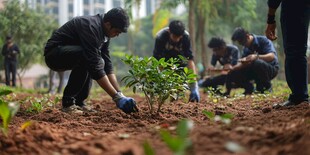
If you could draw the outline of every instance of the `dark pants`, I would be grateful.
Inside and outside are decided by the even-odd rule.
[[[83,58],[82,54],[84,49],[80,46],[60,46],[53,49],[45,54],[45,60],[48,67],[55,71],[59,71],[72,70],[67,84],[64,90],[62,101],[63,107],[68,107],[74,104],[82,106],[84,101],[88,96],[92,85],[92,81],[85,64],[87,64]]]
[[[290,95],[288,100],[294,102],[298,103],[304,101],[308,101],[308,87],[307,60],[306,55],[308,34],[309,22],[310,11],[309,4],[308,0],[302,0],[297,2],[299,3],[294,2],[294,4],[284,4],[282,1],[281,18],[281,24],[283,39],[284,48],[285,56],[285,72],[286,78],[288,85],[292,92]]]
[[[218,88],[219,85],[224,85],[226,81],[226,76],[228,75],[219,75],[217,76],[216,76],[208,78],[204,81],[203,82],[200,86],[202,87],[209,88],[207,87],[212,87],[215,92],[218,92],[219,91]]]
[[[238,86],[245,89],[245,94],[250,94],[254,91],[254,87],[251,81],[254,81],[256,84],[256,90],[263,93],[266,89],[267,90],[271,88],[271,81],[278,73],[278,68],[273,66],[266,62],[262,60],[258,59],[248,66],[241,69],[230,72],[227,76],[226,83],[227,92],[225,93],[229,94],[234,85],[234,87]]]
[[[12,86],[16,87],[14,86],[16,86],[16,81],[17,65],[17,61],[13,60],[6,60],[4,61],[5,73],[6,85],[9,86],[10,86],[10,83],[11,79],[10,74],[12,74]]]

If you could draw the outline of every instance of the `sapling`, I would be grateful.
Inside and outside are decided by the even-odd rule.
[[[168,98],[171,97],[175,99],[185,97],[186,90],[190,89],[189,88],[188,84],[195,82],[196,75],[191,70],[186,67],[180,67],[180,61],[186,61],[183,57],[177,58],[171,58],[166,61],[163,57],[159,60],[153,57],[143,57],[145,58],[131,56],[127,55],[122,61],[126,64],[130,66],[129,75],[124,77],[122,80],[126,85],[128,87],[132,87],[135,94],[137,89],[141,90],[144,94],[148,103],[150,112],[154,111],[153,110],[153,105],[157,102],[158,106],[157,112],[160,112],[161,107]]]

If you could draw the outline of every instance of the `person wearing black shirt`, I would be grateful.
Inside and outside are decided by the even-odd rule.
[[[65,112],[81,113],[86,112],[95,112],[90,106],[86,105],[84,101],[88,97],[92,83],[92,79],[96,80],[99,85],[111,96],[116,103],[117,107],[126,113],[137,112],[136,101],[132,98],[124,96],[121,92],[113,70],[109,52],[109,48],[110,39],[117,36],[122,33],[126,33],[129,25],[129,18],[126,12],[121,8],[114,8],[103,15],[99,14],[92,16],[81,16],[74,18],[66,23],[53,33],[51,37],[48,41],[45,47],[44,54],[46,63],[49,68],[55,71],[59,71],[72,70],[67,84],[63,92],[62,105],[62,110]]]
[[[188,61],[187,63],[181,62],[180,66],[183,67],[187,66],[188,68],[193,70],[195,75],[196,73],[196,69],[195,64],[193,58],[191,47],[189,34],[185,29],[184,23],[178,20],[174,20],[170,22],[169,27],[164,28],[159,31],[156,36],[155,44],[153,52],[153,56],[157,59],[165,58],[167,60],[171,58],[179,58],[179,54],[189,60]],[[199,90],[197,82],[190,85],[190,89],[191,93],[190,94],[189,101],[194,102],[199,102],[200,100]]]
[[[2,54],[4,57],[4,58],[5,78],[7,87],[8,86],[12,86],[14,87],[16,86],[16,82],[17,66],[18,62],[17,57],[20,52],[19,47],[14,43],[13,42],[12,36],[7,36],[6,39],[6,43],[3,45],[2,50]],[[12,84],[11,82],[11,78],[10,74],[12,74]]]

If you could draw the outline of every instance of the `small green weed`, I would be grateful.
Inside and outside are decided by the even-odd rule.
[[[218,121],[221,122],[225,124],[230,124],[232,119],[235,116],[232,114],[228,114],[230,113],[219,115],[215,115],[215,113],[205,110],[203,110],[202,113],[206,115],[209,119],[213,121],[218,122]]]

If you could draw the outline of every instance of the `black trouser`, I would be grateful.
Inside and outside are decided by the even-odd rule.
[[[214,91],[219,91],[218,88],[219,85],[223,85],[225,84],[227,75],[220,75],[216,76],[208,78],[204,81],[203,82],[201,85],[201,87],[207,87],[205,88],[212,87]]]
[[[238,86],[239,86],[245,89],[245,94],[251,94],[254,90],[253,83],[252,85],[251,81],[254,80],[256,84],[256,90],[260,92],[263,92],[271,88],[271,80],[276,76],[278,72],[278,68],[273,66],[270,64],[262,60],[258,59],[259,60],[256,60],[251,64],[239,70],[237,70],[230,72],[227,76],[226,83],[227,93],[229,94],[231,89],[233,85]]]
[[[50,52],[49,50],[45,55],[45,60],[48,67],[55,71],[59,71],[72,70],[67,84],[64,90],[62,101],[62,107],[68,107],[74,104],[79,105],[84,105],[83,101],[88,97],[92,84],[92,80],[86,67],[86,63],[82,55],[84,49],[80,46],[61,46],[53,48]]]
[[[307,48],[308,34],[310,13],[309,0],[298,1],[294,7],[289,4],[285,4],[282,1],[281,18],[281,25],[283,38],[283,42],[285,54],[285,72],[286,78],[288,85],[292,92],[289,97],[289,101],[297,103],[304,101],[308,101],[308,84],[307,61],[306,54]]]
[[[12,86],[16,87],[14,86],[16,86],[16,81],[17,65],[17,61],[15,60],[5,60],[4,63],[5,71],[5,75],[6,85],[9,86],[10,86],[10,83],[11,79],[10,74],[12,74]]]

